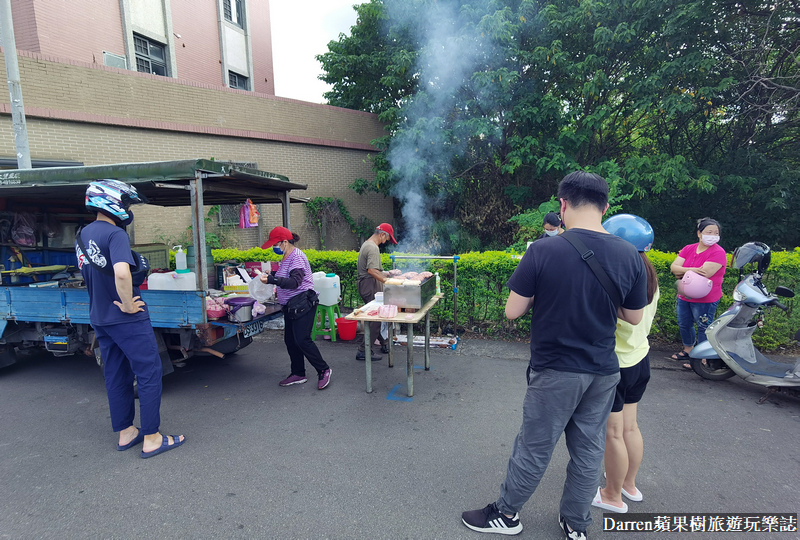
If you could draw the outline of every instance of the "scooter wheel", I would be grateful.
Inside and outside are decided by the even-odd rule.
[[[728,379],[734,376],[735,372],[726,366],[722,367],[718,367],[714,365],[721,360],[709,360],[704,363],[703,360],[699,359],[691,358],[690,361],[692,368],[699,376],[707,380],[720,381]]]

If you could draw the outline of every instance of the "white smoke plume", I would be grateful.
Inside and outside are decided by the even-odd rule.
[[[416,69],[419,79],[419,91],[403,108],[404,120],[387,151],[388,160],[398,180],[391,194],[400,201],[405,230],[399,232],[403,239],[397,250],[408,252],[438,252],[437,246],[429,241],[433,220],[431,209],[436,202],[425,193],[425,185],[434,175],[448,173],[451,159],[466,143],[448,137],[446,119],[452,113],[458,91],[467,81],[476,68],[482,39],[479,32],[461,12],[465,7],[457,0],[385,0],[385,5],[390,19],[413,30],[421,46]],[[477,4],[482,2],[472,2],[471,7],[475,10]]]

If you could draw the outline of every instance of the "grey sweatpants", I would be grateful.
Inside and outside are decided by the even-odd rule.
[[[547,370],[529,372],[529,384],[523,404],[523,424],[515,440],[505,480],[501,486],[497,507],[504,513],[513,514],[519,511],[536,489],[550,461],[554,449],[563,431],[570,456],[559,510],[572,529],[585,530],[592,522],[590,510],[592,500],[600,483],[600,470],[605,448],[606,424],[613,402],[616,386],[620,378],[619,373],[607,376]]]

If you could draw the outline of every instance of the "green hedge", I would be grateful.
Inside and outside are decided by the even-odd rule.
[[[509,322],[503,314],[508,291],[505,284],[519,262],[518,256],[504,252],[471,252],[459,256],[457,264],[457,317],[459,333],[465,331],[505,338],[526,339],[530,330],[530,315]],[[675,279],[668,269],[677,254],[652,250],[647,253],[658,274],[661,295],[652,334],[666,341],[679,342],[675,310]],[[454,309],[454,265],[452,259],[412,260],[397,259],[397,268],[439,272],[444,297],[431,312],[432,327],[440,333],[453,333]],[[357,251],[321,251],[304,249],[313,271],[333,272],[339,275],[342,287],[342,306],[354,308],[362,304],[356,285]],[[775,308],[766,316],[766,325],[755,334],[755,345],[764,350],[774,350],[793,343],[794,332],[800,327],[800,314],[794,314],[792,298],[785,302],[791,308],[787,315]],[[763,280],[770,291],[780,284],[796,290],[800,276],[800,247],[791,252],[772,252],[772,262]],[[241,262],[281,260],[272,250],[254,248],[249,250],[217,249],[212,251],[216,263],[233,260]],[[738,281],[738,272],[728,267],[723,284],[724,294],[717,311],[718,316],[733,303],[731,292]],[[385,269],[392,268],[391,256],[383,253],[382,260]]]

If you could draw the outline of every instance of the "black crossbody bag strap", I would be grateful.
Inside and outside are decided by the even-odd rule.
[[[76,241],[87,261],[94,267],[105,274],[112,275],[114,274],[113,270],[109,270],[108,268],[102,267],[96,264],[89,256],[81,237],[82,228],[79,228],[76,234]]]
[[[574,233],[570,234],[570,231],[564,231],[560,236],[568,241],[578,252],[581,257],[588,265],[610,297],[616,308],[622,305],[622,299],[619,291],[595,257],[593,251],[588,249],[586,246]]]

